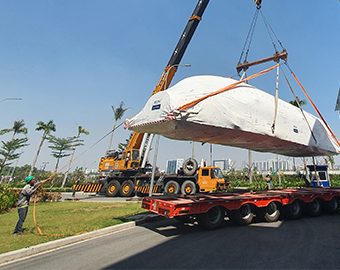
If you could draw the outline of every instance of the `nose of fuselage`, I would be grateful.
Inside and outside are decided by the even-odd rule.
[[[157,126],[158,124],[163,122],[171,109],[170,100],[168,94],[164,92],[160,92],[150,97],[146,104],[140,112],[131,118],[125,121],[125,127],[131,130],[144,133],[147,132],[146,130],[152,131],[153,127]]]

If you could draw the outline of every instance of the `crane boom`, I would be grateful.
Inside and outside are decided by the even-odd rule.
[[[169,61],[162,74],[160,79],[155,88],[152,94],[154,94],[158,92],[168,88],[176,72],[186,50],[192,38],[206,8],[210,0],[199,0],[178,42],[175,49],[172,54]]]
[[[155,88],[152,93],[152,95],[168,88],[176,72],[186,50],[192,38],[206,8],[210,0],[199,0],[177,44],[175,49],[172,54],[169,61],[162,74]],[[133,132],[128,142],[126,147],[123,151],[122,155],[117,155],[102,157],[99,164],[99,171],[108,171],[115,170],[122,171],[139,168],[141,164],[141,160],[143,157],[142,149],[140,149],[143,139],[144,134],[142,133]]]

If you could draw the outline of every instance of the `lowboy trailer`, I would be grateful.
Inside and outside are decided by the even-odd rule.
[[[332,188],[328,189],[322,188],[301,188],[291,189],[270,190],[268,191],[229,193],[230,192],[189,195],[149,197],[143,198],[141,207],[157,214],[169,218],[174,218],[185,222],[196,221],[205,228],[212,229],[220,227],[224,222],[226,216],[234,223],[241,225],[246,225],[251,223],[255,219],[270,222],[276,222],[282,214],[289,219],[298,219],[304,213],[310,216],[319,216],[323,212],[331,214],[338,210],[340,203],[340,189]]]

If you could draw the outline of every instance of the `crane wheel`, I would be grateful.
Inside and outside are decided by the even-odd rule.
[[[120,183],[116,180],[112,180],[114,181],[110,181],[106,189],[106,196],[111,197],[115,197],[119,191],[121,186],[120,187]]]
[[[134,189],[134,185],[132,181],[131,180],[127,180],[123,182],[120,189],[120,196],[125,197],[129,197],[133,195]]]
[[[178,194],[180,189],[179,185],[176,181],[172,180],[168,181],[165,185],[164,189],[164,193],[168,195],[173,195]]]
[[[203,214],[202,214],[198,217],[198,221],[199,225],[206,229],[215,229],[222,226],[224,222],[225,214],[225,209],[222,207],[213,207],[207,212]]]
[[[185,180],[187,181],[184,181],[181,187],[181,193],[185,195],[191,195],[196,193],[196,186],[194,182],[190,180]]]
[[[321,204],[320,200],[316,199],[311,202],[312,203],[308,203],[305,205],[305,209],[308,215],[314,217],[321,215],[322,211]]]
[[[300,201],[296,200],[295,201],[290,204],[289,204],[284,207],[284,211],[288,219],[297,219],[301,217],[302,213],[302,206]]]
[[[186,175],[191,176],[195,174],[198,168],[198,164],[196,160],[191,158],[189,158],[183,162],[183,167],[182,165],[183,173]]]
[[[233,223],[239,225],[249,225],[252,221],[254,217],[255,216],[252,208],[251,205],[247,204],[240,206],[240,209],[230,211],[229,216],[228,216]]]

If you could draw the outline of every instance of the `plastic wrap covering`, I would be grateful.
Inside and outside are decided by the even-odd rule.
[[[275,107],[274,96],[247,84],[242,84],[233,89],[205,99],[192,107],[184,111],[180,111],[177,109],[186,104],[235,82],[233,79],[215,76],[204,75],[186,78],[167,90],[153,95],[148,101],[140,113],[125,122],[128,128],[138,132],[159,134],[172,139],[205,142],[244,148],[262,152],[270,152],[290,156],[314,156],[334,154],[339,153],[340,148],[331,136],[324,124],[316,117],[306,112],[302,113],[300,109],[282,100],[278,101],[278,111],[274,129],[273,127]]]

